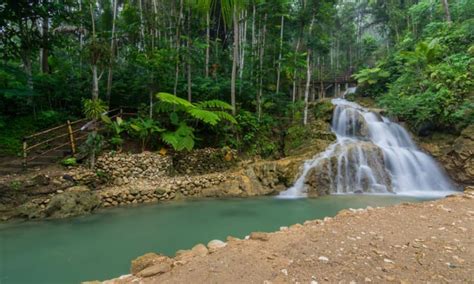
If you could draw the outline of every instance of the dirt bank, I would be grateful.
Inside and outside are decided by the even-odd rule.
[[[174,259],[163,257],[148,255],[153,261],[147,263],[144,258],[136,259],[132,267],[135,274],[108,281],[106,283],[288,283],[354,283],[367,282],[380,283],[393,282],[398,283],[433,282],[438,283],[442,282],[473,283],[474,273],[474,192],[470,191],[464,194],[437,201],[412,204],[405,204],[384,208],[341,211],[336,217],[306,222],[274,233],[251,234],[249,240],[229,239],[225,247],[207,250],[202,244],[191,251],[183,251]]]

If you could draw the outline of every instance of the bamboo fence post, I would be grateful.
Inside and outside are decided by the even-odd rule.
[[[25,137],[23,140],[23,169],[26,170],[27,166],[27,141]]]
[[[72,129],[71,123],[68,119],[67,121],[67,125],[68,131],[70,142],[72,154],[74,156],[76,153],[76,148],[75,144],[74,135]]]

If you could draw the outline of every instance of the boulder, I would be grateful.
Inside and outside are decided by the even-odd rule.
[[[224,242],[219,240],[211,240],[207,245],[208,248],[211,253],[216,251],[228,245]]]
[[[269,235],[268,233],[260,232],[252,232],[249,237],[251,240],[268,241],[269,239]]]
[[[193,258],[206,256],[209,252],[208,248],[205,245],[201,244],[197,244],[190,250],[181,250],[176,253],[176,257],[175,258],[177,261],[186,262]]]
[[[172,262],[170,258],[166,256],[161,255],[154,253],[148,253],[133,260],[132,259],[130,271],[132,275],[136,275],[147,268],[160,264],[166,264],[170,265],[170,268]],[[152,271],[157,271],[160,269],[156,268]],[[165,265],[161,268],[166,267],[166,265]],[[151,274],[151,271],[147,272]]]
[[[345,135],[358,137],[360,139],[367,139],[369,135],[368,125],[364,117],[359,110],[347,106],[341,105],[337,107],[334,116],[335,129],[339,132],[345,133]]]
[[[38,203],[34,202],[34,200],[32,200],[18,206],[14,213],[13,212],[12,217],[17,217],[15,216],[21,217],[25,217],[29,219],[33,219],[44,218],[45,216],[43,210]]]
[[[207,255],[209,251],[208,250],[205,245],[201,244],[197,244],[191,249],[192,253],[196,256],[203,256]]]
[[[91,191],[86,187],[82,186],[78,186],[72,188],[65,192],[53,196],[44,211],[45,217],[59,218],[63,218],[77,216],[91,213],[94,210],[100,206],[100,199],[98,195]]]
[[[50,184],[51,178],[47,175],[42,174],[35,176],[33,179],[34,184],[40,186],[46,186]]]
[[[389,174],[384,167],[384,159],[382,150],[374,144],[370,142],[356,142],[342,145],[337,145],[333,151],[326,157],[322,158],[320,162],[307,173],[305,181],[309,196],[319,196],[328,195],[335,187],[336,183],[339,183],[344,191],[361,193],[375,190],[375,186],[366,176],[364,172],[370,170],[376,180],[380,184],[388,185],[387,191],[391,191]],[[362,166],[358,158],[360,152],[365,155],[368,167]],[[359,180],[358,175],[364,177]],[[338,181],[334,180],[339,177]]]
[[[171,263],[169,262],[162,262],[149,267],[148,267],[144,269],[138,273],[137,274],[138,277],[149,277],[165,273],[170,271],[171,269]]]

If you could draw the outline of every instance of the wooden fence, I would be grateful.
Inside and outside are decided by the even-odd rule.
[[[91,123],[85,118],[74,121],[68,121],[64,124],[30,135],[23,138],[23,150],[22,148],[23,167],[26,169],[29,163],[40,158],[57,158],[67,156],[72,156],[76,155],[78,146],[87,139],[87,137],[92,130],[86,126]],[[106,115],[113,119],[117,117],[133,116],[137,113],[129,112],[124,112],[123,108],[118,108],[107,112]],[[98,130],[104,130],[106,126],[103,123],[99,122]],[[56,151],[62,151],[62,155],[58,156]]]

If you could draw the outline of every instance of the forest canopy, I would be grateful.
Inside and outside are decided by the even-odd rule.
[[[83,109],[85,100],[101,100],[105,110],[128,106],[141,115],[129,132],[141,138],[139,126],[160,134],[166,144],[182,149],[192,148],[189,140],[178,142],[169,133],[189,138],[198,146],[228,146],[262,155],[272,155],[279,147],[271,137],[294,124],[307,123],[307,107],[310,102],[336,91],[333,85],[328,87],[322,83],[356,73],[360,95],[373,97],[392,114],[406,120],[415,128],[449,127],[455,125],[457,131],[473,121],[472,76],[474,2],[466,0],[441,1],[435,0],[392,0],[388,1],[368,0],[231,0],[112,0],[18,1],[8,0],[0,4],[0,51],[2,58],[0,70],[0,147],[2,154],[18,154],[22,137],[36,131],[84,116]],[[187,101],[196,108],[168,112],[162,108],[164,96],[158,94],[168,93]],[[207,116],[196,120],[201,111],[208,111]],[[219,125],[209,122],[219,116]]]

